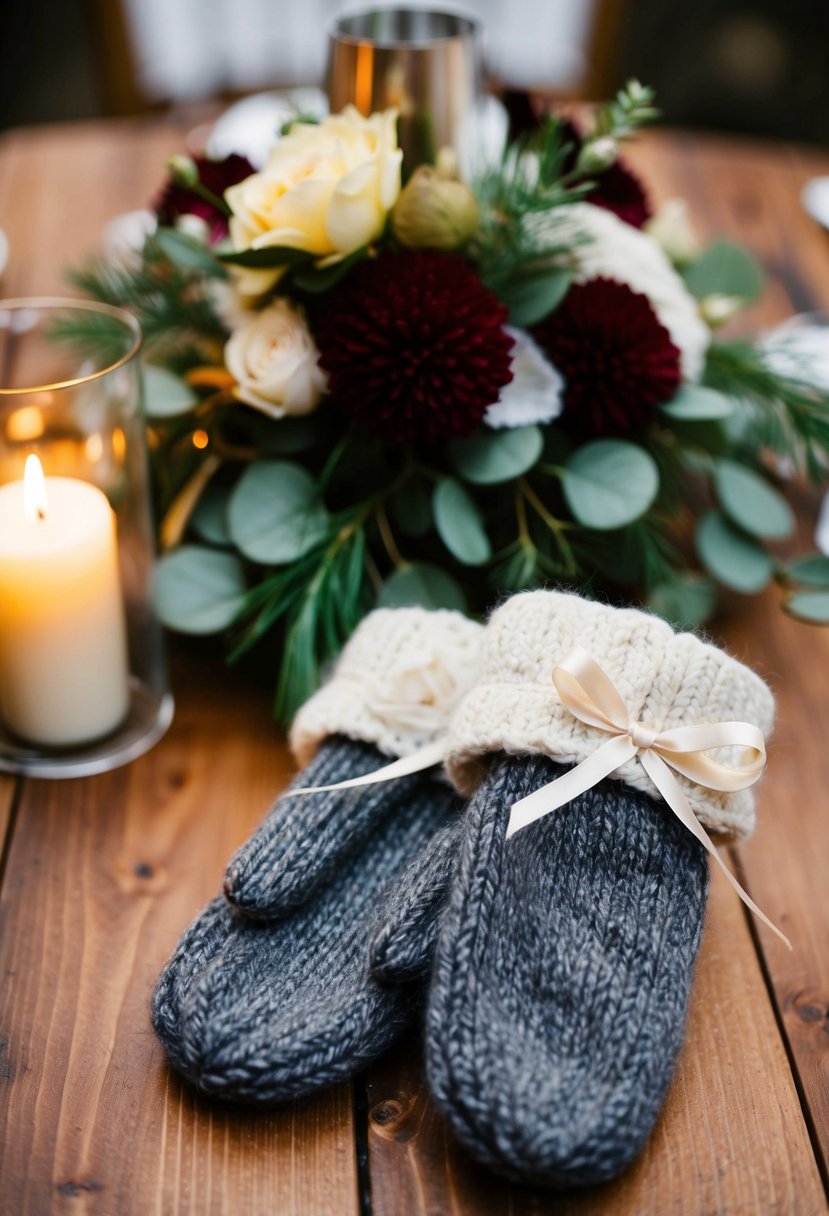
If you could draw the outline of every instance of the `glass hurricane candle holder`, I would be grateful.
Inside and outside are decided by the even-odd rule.
[[[391,107],[398,109],[398,140],[404,154],[404,168],[408,174],[420,163],[434,164],[441,149],[450,148],[458,152],[471,135],[482,93],[481,26],[474,19],[454,13],[415,8],[376,8],[347,14],[335,20],[330,33],[327,78],[330,111],[337,112],[350,103],[365,115]]]
[[[152,607],[153,534],[141,399],[140,327],[125,311],[97,303],[54,299],[0,299],[0,769],[45,777],[74,777],[105,771],[130,761],[149,749],[169,726],[173,713],[162,630]]]

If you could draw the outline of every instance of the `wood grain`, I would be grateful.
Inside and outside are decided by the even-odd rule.
[[[125,769],[96,779],[61,783],[27,782],[21,802],[2,892],[0,1028],[7,1041],[0,1098],[0,1167],[4,1212],[25,1216],[57,1212],[115,1214],[219,1214],[347,1216],[358,1209],[350,1089],[344,1086],[270,1116],[231,1111],[195,1099],[171,1076],[150,1026],[147,1006],[155,978],[186,924],[218,888],[226,859],[254,825],[290,772],[284,744],[269,718],[267,702],[203,659],[197,673],[191,665],[178,673],[179,709],[172,733],[153,753]]]

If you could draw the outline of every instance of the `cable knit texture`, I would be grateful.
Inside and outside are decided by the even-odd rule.
[[[333,877],[338,866],[362,845],[379,823],[394,816],[400,804],[411,800],[421,780],[416,776],[406,780],[371,785],[361,788],[278,798],[266,818],[228,863],[223,888],[227,900],[248,918],[268,920],[287,915],[310,898]],[[297,775],[290,788],[332,784],[382,768],[388,761],[375,745],[334,735],[324,740],[307,766]]]
[[[159,980],[152,1002],[153,1025],[173,1064],[197,1089],[223,1099],[268,1105],[299,1096],[344,1079],[376,1057],[391,1044],[418,1009],[410,987],[378,983],[369,972],[369,940],[383,902],[409,864],[426,849],[431,836],[456,812],[456,797],[446,784],[420,777],[405,779],[408,795],[356,851],[342,859],[328,884],[292,915],[272,923],[252,922],[239,915],[221,897],[213,901],[188,929]]]
[[[470,794],[484,776],[488,752],[543,753],[567,764],[581,762],[609,736],[577,720],[560,702],[551,679],[553,667],[580,645],[601,665],[614,682],[635,719],[661,729],[738,719],[754,724],[767,736],[772,728],[774,704],[770,690],[757,675],[719,649],[688,633],[677,634],[661,619],[640,611],[618,609],[563,593],[539,591],[514,596],[494,613],[486,630],[481,679],[462,701],[452,720],[446,771],[459,790]],[[754,825],[754,790],[726,794],[704,788],[679,775],[679,782],[698,818],[710,831],[737,839],[750,835]],[[613,777],[656,798],[660,796],[635,757],[615,773]],[[721,749],[711,755],[733,765],[733,749]]]
[[[461,816],[457,816],[434,835],[427,849],[414,860],[383,906],[382,915],[371,944],[371,967],[375,977],[391,982],[404,982],[424,976],[431,967],[443,911],[447,900],[450,881],[455,869],[462,828]]]
[[[440,935],[430,991],[426,1039],[428,1082],[454,1130],[480,1161],[506,1176],[561,1188],[589,1185],[615,1177],[641,1149],[659,1112],[682,1040],[692,970],[701,934],[708,883],[707,859],[700,844],[664,807],[643,794],[608,780],[506,841],[505,835],[511,803],[566,771],[549,758],[536,756],[490,758],[491,769],[467,809],[458,865]]]
[[[331,679],[298,711],[289,739],[299,765],[306,764],[324,738],[335,733],[373,744],[387,756],[401,757],[438,738],[445,732],[448,718],[462,696],[477,677],[483,627],[457,612],[446,610],[430,611],[419,608],[378,609],[363,620],[342,652]]]

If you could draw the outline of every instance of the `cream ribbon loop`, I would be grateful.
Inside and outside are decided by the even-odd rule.
[[[445,739],[439,739],[431,743],[423,745],[414,752],[375,770],[358,777],[327,785],[289,789],[282,795],[285,797],[343,790],[367,786],[391,780],[399,779],[441,764],[445,756],[446,744]]]
[[[746,722],[726,722],[661,730],[633,718],[611,678],[589,654],[580,647],[554,668],[552,679],[563,705],[579,720],[611,736],[586,759],[560,777],[512,805],[507,832],[508,838],[533,822],[562,807],[636,757],[669,807],[714,859],[744,904],[791,949],[789,939],[764,915],[729,870],[686,798],[671,769],[704,787],[723,792],[732,792],[746,788],[758,780],[765,766],[766,754],[762,731]],[[707,750],[725,747],[742,748],[741,759],[734,768],[721,763],[704,754]]]

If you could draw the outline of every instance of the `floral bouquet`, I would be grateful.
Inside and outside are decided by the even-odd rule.
[[[135,309],[146,335],[146,413],[161,522],[157,601],[163,621],[184,633],[225,633],[231,660],[250,650],[276,670],[276,714],[285,720],[316,686],[320,669],[373,606],[422,603],[481,612],[504,594],[549,583],[572,584],[602,597],[640,600],[675,623],[698,625],[715,607],[717,584],[751,595],[776,577],[789,610],[806,619],[825,619],[829,560],[815,555],[782,564],[773,547],[793,532],[794,516],[780,489],[782,472],[798,469],[820,480],[829,458],[829,395],[814,388],[796,366],[780,367],[765,344],[717,340],[716,327],[761,290],[760,272],[744,250],[723,241],[701,251],[678,203],[653,216],[643,187],[619,157],[619,144],[655,114],[650,91],[633,81],[583,129],[551,114],[506,143],[464,182],[448,149],[431,166],[402,164],[393,111],[363,117],[352,108],[316,123],[300,118],[284,130],[259,172],[246,159],[173,158],[152,231],[130,257],[100,259],[74,275],[75,282],[98,299]],[[98,328],[75,339],[100,344],[107,336]]]

